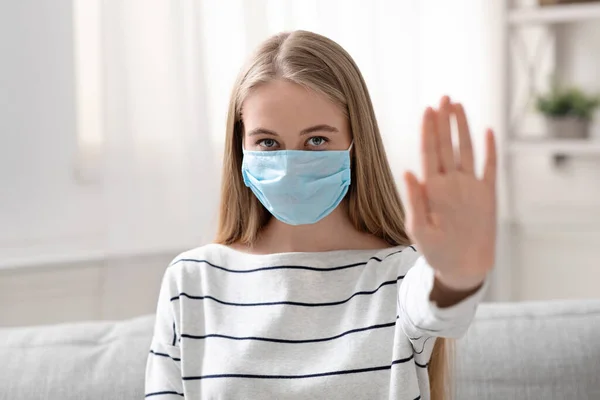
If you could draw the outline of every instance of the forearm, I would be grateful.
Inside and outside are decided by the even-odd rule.
[[[466,291],[458,291],[452,290],[436,281],[435,272],[422,256],[420,257],[406,275],[399,289],[399,297],[400,315],[405,333],[410,337],[418,337],[422,335],[446,337],[459,337],[464,334],[471,322],[478,304],[484,293],[487,280]]]

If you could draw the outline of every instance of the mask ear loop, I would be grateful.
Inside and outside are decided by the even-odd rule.
[[[354,142],[353,139],[352,141],[348,149],[347,148],[348,155],[351,165],[353,164],[354,160],[353,153],[352,155],[352,150]]]

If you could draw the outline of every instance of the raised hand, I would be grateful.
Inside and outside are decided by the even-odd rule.
[[[428,262],[436,270],[436,279],[448,288],[459,291],[467,291],[479,286],[494,265],[496,237],[496,151],[494,135],[490,129],[486,133],[486,158],[483,178],[477,178],[474,169],[474,156],[468,124],[463,107],[459,104],[451,104],[449,97],[443,97],[438,110],[426,109],[423,116],[422,129],[422,156],[423,180],[419,181],[413,173],[407,171],[404,176],[408,194],[407,211],[407,230]],[[457,120],[459,144],[455,152],[452,142],[450,119],[453,115]]]

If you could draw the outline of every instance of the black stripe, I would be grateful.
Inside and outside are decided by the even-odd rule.
[[[349,370],[334,371],[321,373],[301,375],[266,375],[244,374],[220,374],[197,376],[182,377],[182,380],[195,380],[221,378],[239,378],[262,379],[297,379],[321,377],[336,375],[341,375],[358,373],[371,372],[391,369],[392,365],[404,363],[413,359],[413,355],[412,355],[404,359],[394,360],[391,365]]]
[[[421,351],[415,351],[414,345],[413,346],[413,352],[414,350],[416,355],[417,354],[422,354],[424,350],[426,344],[428,340],[429,340],[435,337],[432,336],[428,336],[423,342],[423,345]],[[412,346],[412,343],[411,344]]]
[[[420,400],[421,398],[420,394],[419,396],[414,399],[415,400]]]
[[[403,359],[394,360],[391,364],[392,365],[404,363],[410,361],[412,358],[413,360],[414,355],[412,355]]]
[[[374,260],[380,262],[381,262],[387,258],[393,255],[403,252],[404,249],[397,251],[388,254],[382,259],[379,258],[374,256],[369,259],[369,261]],[[412,247],[411,245],[410,247]],[[414,251],[414,248],[413,249]]]
[[[371,291],[366,291],[356,292],[346,299],[340,301],[321,303],[310,303],[286,301],[255,303],[239,303],[223,301],[212,296],[198,296],[190,295],[184,292],[183,292],[178,295],[171,298],[170,301],[174,301],[180,299],[180,297],[185,297],[192,300],[211,300],[224,305],[248,307],[259,306],[287,305],[309,307],[335,306],[343,304],[349,301],[356,296],[363,295],[371,295],[375,293],[384,286],[395,284],[400,280],[404,278],[404,276],[400,276],[393,280],[384,282],[375,289]]]
[[[424,364],[419,364],[415,359],[415,365],[421,368],[427,368],[429,364],[429,363],[422,365]]]
[[[176,331],[175,320],[173,323],[173,340],[172,345],[175,346],[176,344]]]
[[[179,361],[181,360],[180,358],[172,357],[169,355],[165,353],[156,352],[152,350],[150,350],[150,353],[155,355],[158,356],[166,357],[171,359],[175,361]]]
[[[228,272],[235,273],[249,273],[261,271],[265,271],[283,269],[290,269],[305,270],[321,272],[327,272],[340,270],[350,268],[366,265],[370,260],[381,262],[385,259],[391,256],[402,252],[404,249],[390,253],[382,259],[375,257],[371,257],[368,261],[327,268],[318,268],[306,266],[291,265],[273,266],[244,270],[239,270],[227,268],[214,264],[207,260],[201,259],[193,259],[187,258],[179,259],[169,265],[169,266],[173,266],[181,262],[190,262],[194,263],[205,264],[211,267]],[[409,247],[416,251],[412,246]]]
[[[153,396],[161,395],[172,394],[178,395],[184,397],[184,395],[183,393],[179,393],[175,391],[160,391],[162,392],[158,392],[150,393],[145,395],[145,398]]]
[[[318,268],[306,266],[287,265],[277,266],[264,267],[252,269],[244,270],[238,270],[227,268],[213,264],[207,260],[191,259],[180,259],[175,262],[171,264],[171,266],[175,265],[180,262],[186,262],[201,263],[206,264],[214,268],[233,273],[248,273],[273,270],[286,269],[308,270],[313,271],[322,272],[326,272],[340,270],[359,266],[366,265],[368,262],[362,262],[344,265],[335,267],[323,268]]]
[[[213,337],[236,340],[251,340],[280,343],[292,343],[296,344],[303,343],[309,343],[322,342],[334,340],[350,334],[370,330],[395,326],[395,322],[389,323],[381,324],[350,330],[334,336],[324,338],[300,340],[268,338],[260,337],[238,337],[218,334],[196,335],[182,334],[181,338],[200,339],[204,339]]]

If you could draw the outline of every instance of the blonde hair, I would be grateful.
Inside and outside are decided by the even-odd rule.
[[[362,75],[350,55],[337,43],[323,36],[308,31],[296,31],[275,35],[262,43],[241,72],[232,92],[227,122],[220,213],[216,242],[227,245],[235,243],[251,245],[271,217],[269,213],[244,183],[241,175],[242,157],[242,144],[244,129],[241,114],[243,101],[251,90],[258,85],[277,79],[283,79],[306,87],[325,96],[340,107],[347,115],[354,141],[351,171],[351,184],[347,195],[349,218],[357,230],[377,236],[391,245],[407,245],[411,243],[404,226],[405,214],[387,159],[368,91]],[[432,400],[448,399],[449,348],[447,339],[437,338],[428,368]]]

